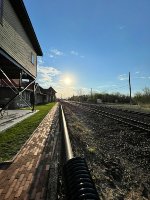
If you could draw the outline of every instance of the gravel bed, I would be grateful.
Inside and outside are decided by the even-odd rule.
[[[73,149],[75,156],[81,156],[86,158],[87,162],[98,191],[100,199],[115,200],[145,200],[150,199],[150,136],[147,132],[136,131],[133,129],[105,117],[99,116],[93,113],[87,111],[83,108],[72,105],[64,102],[64,108],[70,134]]]

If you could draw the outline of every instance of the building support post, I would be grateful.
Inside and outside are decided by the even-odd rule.
[[[33,87],[33,99],[32,112],[34,111],[35,107],[35,82],[34,80]]]
[[[21,90],[22,80],[22,71],[20,72],[19,83],[19,92]]]
[[[9,78],[1,68],[0,67],[0,71],[6,78],[16,90],[17,91],[13,91],[15,92],[15,96],[10,99],[0,110],[0,113],[7,108],[7,107],[16,97],[21,95],[33,82],[35,86],[35,80],[31,81],[23,90],[19,91],[17,89],[14,85]]]

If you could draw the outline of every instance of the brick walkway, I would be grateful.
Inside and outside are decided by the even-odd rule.
[[[52,127],[54,128],[55,123],[53,123],[53,119],[57,112],[58,106],[59,105],[55,105],[49,113],[40,124],[34,132],[32,136],[27,143],[22,149],[12,164],[9,164],[0,166],[0,200],[6,199],[10,200],[15,199],[23,200],[34,199],[46,199],[46,194],[49,169],[50,167],[52,154],[56,151],[54,150],[56,142],[54,131],[53,132]]]

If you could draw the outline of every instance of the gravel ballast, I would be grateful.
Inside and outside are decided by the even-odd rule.
[[[100,199],[115,200],[139,200],[145,200],[150,199],[150,137],[148,133],[135,130],[117,122],[112,120],[105,117],[99,116],[80,107],[76,105],[73,105],[68,103],[64,103],[64,108],[73,149],[75,156],[80,156],[85,157],[87,162],[98,191]]]

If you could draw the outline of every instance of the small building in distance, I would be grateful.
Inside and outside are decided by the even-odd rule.
[[[36,105],[46,103],[45,98],[46,100],[46,94],[43,93],[43,88],[37,83],[36,82],[35,89],[35,103]]]
[[[41,87],[40,86],[40,90],[41,92],[43,96],[44,94],[43,99],[43,103],[55,102],[56,100],[56,94],[57,92],[51,87],[47,88],[49,89],[44,89]]]
[[[51,87],[47,88],[49,89],[44,89],[43,92],[44,93],[46,94],[46,102],[55,102],[56,100],[56,91]]]
[[[3,104],[4,104],[12,98],[14,94],[14,92],[16,92],[21,89],[20,88],[19,84],[18,79],[13,79],[12,78],[11,83],[6,79],[0,79],[0,95],[1,93],[0,100],[0,105]],[[51,87],[50,87],[47,89],[42,88],[37,82],[35,85],[35,105],[48,103],[50,102],[54,102],[56,99],[56,91]],[[30,106],[32,105],[32,101],[33,89],[33,85],[30,85],[27,89],[22,92],[22,94],[18,96],[9,104],[7,108],[13,109],[18,108]],[[22,84],[22,88],[25,88],[28,84],[28,82],[23,81]],[[14,89],[11,84],[12,82],[15,87]]]
[[[102,103],[102,99],[98,99],[96,100],[97,104],[101,104]]]
[[[51,87],[50,87],[47,89],[45,89],[40,86],[39,86],[38,82],[36,85],[35,94],[35,104],[41,104],[45,103],[54,102],[56,101],[56,94],[57,92]]]

